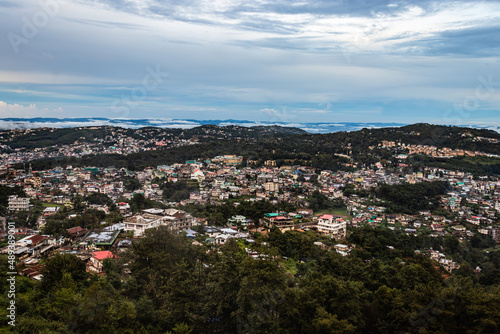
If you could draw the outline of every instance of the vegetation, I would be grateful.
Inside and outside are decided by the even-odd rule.
[[[165,129],[150,127],[145,127],[137,130],[120,128],[111,126],[71,128],[51,129],[38,129],[15,137],[15,140],[5,139],[0,142],[8,145],[12,148],[22,148],[31,149],[56,145],[65,145],[72,144],[76,141],[89,143],[93,143],[101,141],[107,138],[112,138],[118,130],[124,136],[146,140],[160,137],[168,139],[180,138],[185,139],[191,139],[196,138],[202,141],[207,141],[216,139],[239,138],[253,138],[270,137],[297,134],[304,134],[308,132],[297,128],[274,126],[256,126],[252,127],[204,125],[190,129]]]
[[[163,198],[168,201],[173,202],[179,202],[190,197],[190,193],[199,189],[198,182],[177,181],[179,182],[165,182],[161,183],[160,187],[163,191]]]
[[[261,236],[251,245],[229,241],[219,252],[191,244],[186,237],[172,234],[165,228],[146,231],[146,237],[133,244],[131,251],[113,260],[104,260],[105,277],[88,276],[81,261],[73,255],[56,255],[47,261],[42,282],[36,283],[24,277],[16,277],[16,333],[196,333],[465,333],[494,333],[500,331],[500,284],[493,279],[498,276],[498,257],[489,274],[460,272],[445,281],[428,258],[413,251],[428,241],[425,237],[400,235],[389,230],[366,228],[357,229],[347,241],[357,245],[351,256],[343,257],[333,251],[323,250],[313,244],[317,237],[309,233],[271,231],[268,238]],[[8,283],[4,276],[0,282],[0,312],[5,319]],[[247,256],[244,247],[250,247],[262,256],[257,259]],[[2,257],[0,268],[3,276],[7,270],[6,257]],[[2,332],[9,332],[4,321]]]
[[[360,166],[371,166],[380,161],[384,162],[389,167],[395,165],[396,159],[390,165],[388,161],[391,157],[391,151],[377,147],[384,139],[410,144],[417,144],[485,152],[500,155],[500,145],[489,141],[475,140],[478,136],[499,140],[500,135],[494,131],[423,124],[415,124],[399,128],[365,129],[354,132],[341,132],[325,134],[307,134],[297,129],[265,131],[252,131],[211,126],[205,126],[188,130],[183,134],[183,138],[199,138],[200,144],[190,146],[188,151],[183,147],[174,147],[153,151],[141,152],[128,155],[108,154],[78,158],[62,158],[37,161],[32,164],[34,169],[46,169],[61,165],[109,167],[107,166],[125,167],[131,170],[139,170],[149,166],[154,166],[196,159],[210,159],[217,155],[238,154],[262,164],[267,160],[275,160],[278,167],[289,164],[309,166],[324,170],[348,170],[353,167],[346,166],[346,163],[356,163]],[[465,171],[478,175],[500,174],[500,159],[483,157],[461,157],[446,159],[418,156],[409,160],[417,170],[424,165]],[[157,129],[143,136],[151,136],[161,129]],[[341,156],[346,154],[352,157]]]
[[[234,201],[227,201],[220,205],[208,205],[204,206],[197,204],[189,204],[181,208],[197,217],[206,218],[209,224],[214,225],[225,225],[228,219],[235,215],[242,215],[256,223],[262,218],[265,213],[276,212],[292,212],[295,208],[289,204],[284,202],[281,202],[277,204],[273,204],[267,201],[248,202],[248,201],[237,202],[233,200]]]
[[[422,210],[432,210],[438,207],[439,203],[439,195],[444,195],[449,187],[449,184],[443,181],[437,181],[435,182],[421,182],[413,184],[397,184],[395,185],[383,184],[372,191],[378,196],[376,197],[386,200],[384,204],[390,214],[392,212],[397,213],[401,212],[411,214],[415,214]]]

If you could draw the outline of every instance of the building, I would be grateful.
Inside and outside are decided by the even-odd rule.
[[[174,221],[175,219],[174,217],[158,215],[147,213],[140,213],[142,214],[137,214],[131,217],[126,218],[124,222],[124,230],[127,232],[133,232],[135,236],[143,236],[144,232],[149,229],[158,227],[168,225],[168,223]]]
[[[61,207],[53,206],[51,207],[46,207],[43,212],[43,216],[44,215],[46,216],[51,215],[57,212],[60,208]]]
[[[451,260],[443,258],[442,258],[438,260],[438,263],[444,267],[444,269],[450,273],[454,270],[460,268],[460,265]]]
[[[135,236],[142,236],[146,230],[163,226],[167,226],[172,230],[185,230],[190,228],[195,224],[195,219],[189,214],[183,211],[174,209],[161,210],[157,209],[150,209],[142,211],[144,212],[130,217],[126,218],[124,222],[124,230],[127,232],[133,231]]]
[[[111,252],[106,250],[107,251],[97,251],[92,253],[92,256],[89,261],[89,265],[88,270],[91,271],[95,271],[99,273],[103,272],[103,263],[105,259],[111,258],[116,258],[116,256],[112,253]]]
[[[12,212],[25,210],[29,210],[30,203],[30,199],[28,198],[19,197],[16,195],[13,195],[9,196],[8,206],[8,210]]]
[[[77,227],[73,227],[66,230],[66,234],[71,238],[73,239],[78,237],[83,236],[88,233],[88,230],[79,226],[75,226]]]
[[[322,234],[329,235],[333,238],[338,239],[345,238],[346,234],[346,230],[347,224],[342,218],[342,217],[325,214],[318,218],[318,222],[317,227],[318,233]]]
[[[276,167],[276,161],[274,160],[268,160],[264,162],[264,165],[270,167]]]
[[[247,225],[247,219],[245,216],[239,215],[235,215],[228,219],[228,223],[233,226],[239,226],[237,225],[244,227]]]
[[[279,192],[279,184],[277,183],[271,182],[267,182],[264,184],[264,188],[267,193],[275,193]]]
[[[342,254],[340,255],[345,256],[349,255],[350,251],[350,249],[348,245],[342,244],[335,244],[334,247],[337,253]]]
[[[199,182],[203,182],[201,181],[205,180],[205,176],[203,172],[199,169],[195,169],[191,174],[191,180],[195,180]]]
[[[218,156],[213,159],[213,161],[219,161],[227,165],[238,165],[242,163],[243,159],[243,157],[242,156],[230,155],[226,155],[222,156]]]
[[[91,249],[96,249],[102,250],[107,249],[109,250],[115,242],[119,235],[120,231],[109,231],[102,229],[93,229],[87,233],[79,244],[80,246]]]
[[[493,240],[497,243],[500,243],[500,228],[492,228],[491,230],[490,228],[489,234]]]
[[[269,228],[273,227],[277,227],[281,230],[284,231],[288,230],[292,230],[294,226],[293,218],[290,217],[285,214],[281,213],[265,213],[263,219],[261,219],[261,224]]]
[[[184,211],[175,209],[168,209],[164,211],[166,215],[176,218],[172,221],[171,221],[169,225],[170,229],[179,231],[180,230],[184,230],[192,228],[196,223],[196,219],[188,213]]]

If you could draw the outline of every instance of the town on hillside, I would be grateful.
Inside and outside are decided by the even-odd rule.
[[[399,163],[388,168],[386,162],[378,162],[371,168],[360,168],[354,171],[341,171],[319,170],[309,166],[287,165],[276,167],[276,161],[266,161],[258,167],[249,162],[246,167],[241,167],[244,156],[226,155],[151,167],[138,171],[132,171],[122,168],[73,167],[69,165],[47,170],[33,170],[29,163],[24,170],[3,166],[1,185],[6,201],[0,223],[0,231],[5,238],[15,224],[15,252],[22,264],[19,272],[40,281],[44,259],[56,253],[75,254],[87,264],[88,272],[103,273],[102,263],[104,259],[117,257],[151,229],[166,226],[173,232],[183,234],[194,243],[220,247],[231,239],[243,240],[248,246],[248,256],[259,256],[250,250],[256,234],[266,234],[273,229],[318,234],[317,246],[330,249],[346,256],[357,246],[347,242],[346,237],[352,230],[364,226],[381,227],[409,235],[426,235],[432,237],[454,236],[459,240],[479,240],[493,247],[500,242],[500,181],[493,177],[475,177],[468,173],[433,167],[427,167],[419,171],[412,171],[403,161],[408,157],[398,154]],[[418,250],[426,254],[448,273],[460,267],[450,256],[432,248]],[[418,191],[424,203],[417,203],[405,191],[405,187],[412,187],[409,192]],[[5,243],[0,253],[7,253],[9,248]],[[254,209],[259,203],[267,204]],[[393,143],[380,143],[392,147]]]

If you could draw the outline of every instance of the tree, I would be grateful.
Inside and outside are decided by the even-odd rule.
[[[82,213],[85,207],[85,205],[83,201],[83,197],[79,195],[76,195],[73,199],[73,209],[78,213]]]
[[[259,333],[274,333],[278,331],[279,325],[279,306],[283,301],[283,294],[286,283],[286,278],[282,268],[278,266],[276,260],[268,259],[255,260],[252,258],[246,258],[240,263],[239,272],[242,277],[239,290],[236,297],[237,309],[235,313],[237,321],[237,327],[239,332]]]
[[[126,178],[123,182],[123,184],[126,190],[129,191],[134,191],[140,188],[141,186],[140,182],[136,178],[130,177],[131,178]]]
[[[74,255],[70,254],[57,254],[49,259],[42,271],[42,280],[41,285],[42,289],[48,291],[54,288],[64,277],[69,278],[68,276],[63,274],[69,274],[72,280],[73,280],[78,284],[83,284],[88,277],[88,273],[86,271],[86,267],[84,262]]]
[[[102,205],[109,206],[113,205],[114,203],[108,195],[103,193],[93,192],[85,197],[85,201],[86,201],[90,204]]]

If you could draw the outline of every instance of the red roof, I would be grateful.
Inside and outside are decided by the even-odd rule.
[[[81,226],[77,226],[66,230],[67,232],[71,237],[76,236],[82,235],[88,232],[88,230],[80,227]]]
[[[95,251],[97,252],[93,252],[92,255],[94,257],[98,260],[103,260],[107,258],[115,258],[116,256],[112,253],[109,251]]]
[[[48,237],[43,236],[39,234],[35,235],[29,238],[30,241],[31,239],[32,244],[35,245],[36,245],[47,238]]]
[[[321,219],[329,220],[333,218],[333,217],[334,216],[325,214],[319,217]]]

